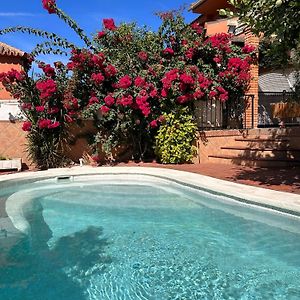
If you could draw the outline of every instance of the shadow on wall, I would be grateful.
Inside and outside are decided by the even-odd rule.
[[[97,132],[97,129],[94,124],[92,120],[86,120],[76,124],[72,124],[68,129],[68,143],[64,147],[64,152],[66,156],[74,162],[78,163],[80,158],[86,158],[86,156],[91,156],[93,151],[89,145],[94,143],[95,136]],[[131,145],[123,145],[116,147],[112,150],[112,156],[108,157],[103,151],[100,143],[98,143],[98,156],[99,162],[104,163],[108,161],[115,162],[123,161],[128,162],[132,157]]]
[[[241,147],[241,150],[238,155],[236,159],[232,159],[232,164],[239,164],[241,163],[246,166],[258,166],[260,162],[267,163],[269,167],[284,167],[293,166],[293,162],[296,165],[300,165],[300,146],[295,143],[292,143],[292,139],[300,139],[300,134],[298,135],[290,136],[291,132],[287,129],[276,129],[274,130],[270,130],[266,132],[262,132],[258,135],[254,136],[249,135],[244,141],[245,146]]]

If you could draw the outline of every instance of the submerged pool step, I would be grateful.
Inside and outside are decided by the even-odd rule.
[[[182,200],[183,195],[177,194],[151,194],[151,190],[146,193],[140,193],[128,194],[128,192],[123,191],[102,190],[103,189],[95,190],[89,189],[90,198],[86,198],[79,194],[81,191],[78,189],[72,187],[72,192],[62,191],[58,193],[44,196],[42,201],[47,201],[65,204],[69,203],[81,205],[106,205],[108,204],[113,206],[118,205],[122,206],[131,204],[138,205],[141,203],[146,207],[151,206],[158,207],[162,207],[168,204],[173,203],[177,203]],[[187,203],[189,198],[190,197],[186,197]],[[123,201],[119,201],[120,198]]]

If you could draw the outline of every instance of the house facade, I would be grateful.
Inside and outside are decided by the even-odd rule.
[[[247,93],[252,96],[247,109],[243,117],[243,128],[237,129],[231,129],[226,127],[221,130],[206,130],[208,126],[204,126],[201,131],[197,145],[198,151],[198,162],[203,163],[208,162],[226,164],[238,164],[250,166],[281,167],[300,165],[300,127],[280,128],[259,128],[262,122],[262,117],[265,112],[268,116],[273,114],[271,103],[274,102],[274,98],[267,99],[266,105],[263,105],[260,92],[268,90],[273,81],[274,88],[280,89],[284,86],[287,90],[293,83],[290,71],[282,75],[282,73],[270,74],[270,71],[262,72],[259,77],[259,65],[251,65],[251,78],[250,87]],[[205,28],[208,35],[213,35],[217,33],[232,33],[232,43],[242,46],[248,44],[259,47],[259,38],[250,32],[245,30],[240,26],[237,18],[224,18],[219,15],[219,10],[227,8],[234,9],[227,0],[199,0],[191,5],[191,10],[198,15],[193,22],[197,22]],[[270,127],[278,125],[278,117],[277,124],[270,122]],[[210,113],[213,109],[209,106]],[[284,111],[279,107],[280,112]]]
[[[26,152],[26,133],[21,128],[23,123],[16,120],[20,112],[18,104],[18,100],[13,98],[3,87],[0,82],[0,157],[11,158],[22,158],[23,162],[29,164]],[[0,73],[10,71],[11,69],[22,70],[24,52],[18,49],[1,42],[0,43]]]
[[[22,63],[25,52],[1,42],[0,43],[0,73],[9,71],[13,69],[20,71],[22,70]],[[19,112],[18,103],[17,99],[13,99],[9,92],[4,89],[0,82],[0,121],[7,121],[12,120],[17,116]]]
[[[252,65],[251,72],[252,80],[248,93],[254,95],[254,106],[248,108],[246,121],[252,118],[252,110],[253,112],[254,127],[278,127],[282,120],[288,125],[300,125],[300,115],[293,114],[289,117],[280,118],[273,113],[274,107],[277,103],[284,102],[291,99],[295,90],[296,76],[297,73],[293,67],[289,66],[281,69],[261,68],[257,65]],[[194,21],[201,24],[206,30],[208,35],[211,35],[222,32],[227,32],[233,34],[232,42],[242,46],[245,43],[254,45],[258,47],[260,39],[249,32],[244,32],[242,26],[239,26],[238,18],[225,18],[219,15],[219,10],[228,8],[234,11],[234,7],[225,0],[199,0],[191,5],[191,10],[200,16]],[[244,124],[244,128],[249,128],[249,124]]]
[[[200,15],[193,21],[201,24],[205,29],[208,36],[218,33],[232,33],[232,42],[242,46],[245,44],[254,45],[258,50],[259,38],[248,31],[245,31],[239,27],[238,19],[236,17],[232,18],[224,18],[219,15],[219,10],[227,8],[234,9],[232,5],[229,4],[227,0],[199,0],[191,5],[191,9],[194,13]],[[247,93],[252,96],[248,98],[249,103],[248,103],[243,122],[243,128],[256,128],[258,124],[258,80],[259,70],[258,65],[251,65],[251,80],[249,89]]]
[[[232,7],[227,0],[199,0],[191,5],[191,9],[194,13],[200,15],[193,21],[198,23],[201,25],[207,30],[207,35],[211,35],[222,32],[228,32],[229,25],[236,21],[236,18],[233,20],[227,18],[223,18],[220,16],[218,11],[219,9],[232,8]]]

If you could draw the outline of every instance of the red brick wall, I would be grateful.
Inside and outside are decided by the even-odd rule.
[[[224,146],[235,146],[235,138],[243,136],[243,131],[239,130],[212,130],[210,131],[205,131],[199,132],[199,137],[197,143],[198,152],[197,163],[207,163],[209,160],[209,155],[218,155],[220,152],[220,148]]]
[[[253,94],[254,96],[254,103],[253,107],[254,117],[254,128],[256,128],[258,123],[258,84],[259,68],[258,64],[254,64],[252,65],[251,66],[251,79],[250,86],[248,92],[248,94]],[[245,35],[245,44],[247,44],[255,46],[258,51],[259,42],[259,38],[250,32],[246,32]],[[243,125],[247,128],[250,128],[252,124],[251,125],[252,119],[252,105],[251,102],[246,111],[246,123]],[[258,52],[257,50],[257,54],[258,56]]]
[[[29,166],[30,163],[27,157],[26,150],[26,134],[21,128],[23,123],[21,122],[12,123],[8,121],[0,121],[0,156],[3,156],[7,158],[22,158],[22,161]]]
[[[221,149],[223,147],[237,147],[235,146],[259,147],[254,143],[241,143],[235,140],[236,138],[243,139],[251,138],[270,139],[274,139],[278,138],[280,139],[285,138],[289,139],[288,146],[292,149],[298,149],[300,144],[300,127],[293,127],[291,128],[269,128],[237,130],[217,130],[205,131],[199,132],[199,136],[197,142],[198,153],[198,157],[193,161],[196,163],[205,163],[209,162],[209,155],[219,155],[223,153]],[[233,150],[227,150],[227,155],[236,155],[236,152]],[[269,142],[266,142],[265,147],[266,148],[271,146],[268,146]]]
[[[22,158],[22,162],[26,164],[30,168],[34,167],[30,161],[27,156],[26,147],[26,133],[22,129],[22,122],[12,123],[8,121],[0,121],[0,156],[8,158]],[[73,137],[73,143],[69,145],[66,145],[65,150],[66,155],[71,159],[76,162],[78,162],[78,159],[82,157],[84,152],[90,152],[90,150],[87,142],[85,136],[90,133],[95,133],[95,129],[92,122],[87,121],[84,127],[80,127],[75,124],[72,124],[69,129],[69,137]]]

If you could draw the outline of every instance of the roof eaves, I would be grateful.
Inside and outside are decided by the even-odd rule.
[[[195,9],[204,2],[207,0],[199,0],[191,4],[190,9],[190,10],[194,10]]]
[[[0,55],[15,56],[15,57],[19,56],[20,57],[24,56],[25,52],[21,51],[21,50],[6,44],[2,42],[0,42]]]

